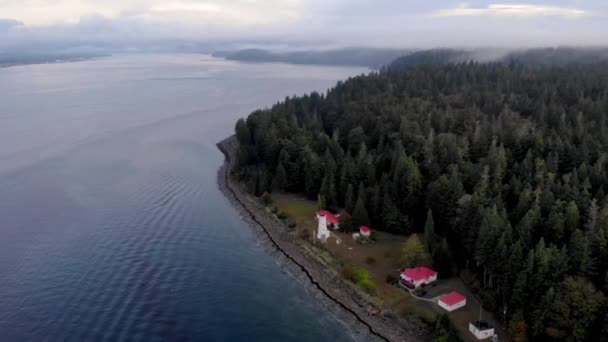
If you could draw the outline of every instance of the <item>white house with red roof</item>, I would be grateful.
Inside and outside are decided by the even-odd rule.
[[[361,236],[368,237],[370,237],[371,233],[371,228],[370,228],[366,226],[360,226],[360,232]]]
[[[328,228],[339,229],[339,224],[340,222],[339,215],[336,215],[326,210],[320,210],[316,213],[316,217],[318,221],[323,216],[326,220]]]
[[[401,283],[405,286],[411,288],[417,288],[421,286],[427,285],[431,283],[436,281],[438,273],[434,270],[424,266],[418,267],[405,269],[401,274]]]
[[[466,304],[466,297],[458,292],[453,291],[440,297],[438,300],[438,305],[446,310],[450,312],[465,306]]]

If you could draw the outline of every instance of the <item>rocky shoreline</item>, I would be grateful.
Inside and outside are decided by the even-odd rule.
[[[427,329],[422,324],[404,319],[391,312],[380,310],[374,303],[367,299],[347,284],[335,271],[329,269],[299,246],[293,237],[288,234],[285,224],[271,216],[257,198],[246,193],[241,186],[232,180],[230,176],[231,162],[234,158],[237,145],[236,137],[232,136],[216,144],[225,156],[225,161],[218,173],[218,182],[220,189],[255,231],[259,239],[284,267],[302,283],[306,286],[310,293],[328,309],[342,322],[348,326],[358,340],[373,341],[425,341],[430,339]]]

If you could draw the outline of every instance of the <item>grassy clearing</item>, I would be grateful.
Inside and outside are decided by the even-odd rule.
[[[398,276],[400,267],[398,260],[405,238],[381,232],[376,232],[376,242],[369,244],[361,244],[353,240],[351,234],[335,231],[327,244],[310,249],[318,252],[318,256],[322,258],[325,264],[329,264],[327,254],[331,256],[333,268],[340,271],[347,266],[367,270],[367,276],[366,284],[360,287],[374,288],[373,293],[382,302],[384,306],[396,312],[406,312],[409,307],[417,305],[417,302],[401,289],[387,283],[387,275]],[[273,204],[280,211],[286,213],[289,220],[296,223],[298,233],[305,229],[311,233],[302,235],[310,238],[317,226],[315,215],[317,208],[317,203],[291,194],[272,194]],[[335,244],[337,239],[341,240],[341,244]]]
[[[374,282],[371,278],[370,272],[366,268],[356,266],[348,265],[342,269],[342,273],[343,277],[351,281],[355,284],[360,288],[370,294],[376,294],[376,286]]]
[[[316,202],[303,199],[293,195],[285,194],[272,194],[273,205],[277,208],[279,212],[285,213],[289,221],[295,223],[298,230],[306,229],[310,231],[316,229],[317,223],[316,224],[315,214],[317,210],[317,206]]]

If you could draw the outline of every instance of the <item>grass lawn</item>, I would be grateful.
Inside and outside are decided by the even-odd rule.
[[[317,210],[317,206],[316,202],[303,199],[294,195],[288,194],[279,194],[273,193],[271,196],[273,200],[273,205],[277,207],[281,211],[285,212],[291,221],[296,223],[297,227],[305,227],[311,229],[316,229],[317,225],[315,214]]]

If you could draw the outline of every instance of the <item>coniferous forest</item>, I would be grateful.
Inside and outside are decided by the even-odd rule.
[[[374,229],[399,234],[424,233],[441,276],[470,274],[479,290],[484,307],[506,321],[514,339],[592,341],[608,335],[608,99],[608,66],[602,63],[556,66],[538,66],[510,61],[503,63],[422,64],[403,68],[389,68],[340,82],[327,93],[288,98],[269,109],[256,111],[236,124],[236,135],[240,143],[238,164],[234,174],[245,182],[252,193],[283,191],[302,194],[332,210],[344,210],[352,215],[351,227],[369,223]]]

